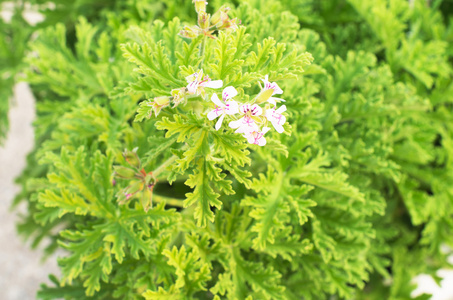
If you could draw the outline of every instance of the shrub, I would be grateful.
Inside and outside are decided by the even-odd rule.
[[[59,261],[62,278],[51,277],[55,286],[41,286],[39,298],[202,299],[326,299],[332,296],[343,299],[407,299],[412,291],[411,278],[421,272],[431,273],[447,264],[440,245],[452,245],[452,233],[451,104],[452,87],[451,52],[452,29],[443,14],[441,0],[429,5],[423,1],[249,1],[229,5],[231,11],[220,1],[211,1],[205,13],[204,1],[186,2],[165,1],[148,5],[157,8],[153,15],[145,1],[113,3],[98,14],[95,8],[85,17],[76,17],[75,28],[61,23],[44,27],[30,44],[27,77],[38,99],[37,146],[21,179],[24,189],[15,202],[27,201],[29,209],[18,228],[37,243],[50,236],[49,253],[59,247],[67,252]],[[51,14],[65,14],[57,9]]]

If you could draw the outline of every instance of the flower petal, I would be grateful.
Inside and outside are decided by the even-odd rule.
[[[191,94],[195,94],[197,93],[198,85],[199,85],[197,81],[196,80],[191,82],[187,85],[188,93]]]
[[[225,114],[224,113],[223,109],[217,108],[211,111],[207,114],[207,118],[210,120],[213,120],[221,115]]]
[[[209,80],[211,81],[204,82],[200,84],[201,86],[211,88],[218,89],[216,88],[221,88],[223,85],[223,81],[221,80],[214,80],[216,81]]]
[[[225,104],[221,102],[216,93],[215,93],[211,96],[211,100],[216,106],[221,107],[225,107]]]
[[[225,114],[222,114],[222,115],[216,123],[215,128],[217,130],[219,130],[221,126],[225,116]]]
[[[259,105],[255,104],[250,107],[250,110],[253,116],[257,116],[261,115],[263,111],[261,107]]]
[[[234,97],[238,94],[237,90],[232,86],[227,86],[223,91],[222,95],[222,99],[225,101]]]
[[[278,133],[283,133],[284,131],[284,129],[282,125],[278,124],[278,122],[274,121],[271,122],[273,126]]]
[[[225,110],[226,114],[231,115],[233,115],[239,113],[238,107],[239,107],[238,103],[235,101],[227,101]]]
[[[286,111],[287,109],[285,105],[282,105],[281,107],[276,110],[276,113],[280,114]]]
[[[266,138],[263,136],[261,136],[256,142],[257,145],[261,146],[265,146],[267,141],[266,142]]]
[[[229,124],[229,128],[230,127],[234,129],[239,128],[242,124],[242,119],[238,119],[240,120],[231,121]]]

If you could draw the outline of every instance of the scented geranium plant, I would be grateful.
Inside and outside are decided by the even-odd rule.
[[[426,36],[449,39],[449,32],[434,9],[427,13],[417,1],[409,16],[405,0],[380,1],[373,10],[374,1],[328,1],[318,5],[311,1],[248,0],[236,6],[219,1],[156,1],[159,20],[149,21],[145,1],[127,1],[128,9],[103,13],[97,26],[80,17],[73,33],[61,24],[41,30],[30,46],[28,79],[38,99],[37,149],[30,158],[28,167],[21,179],[25,190],[15,200],[28,199],[29,210],[18,227],[38,244],[44,237],[51,238],[47,250],[65,249],[59,261],[61,277],[50,276],[55,285],[43,285],[37,296],[47,299],[408,299],[413,288],[411,278],[421,272],[432,272],[445,264],[445,255],[439,251],[442,242],[452,245],[451,236],[451,143],[449,102],[441,97],[452,85],[448,50],[433,52],[431,56],[421,55],[433,47]],[[392,30],[403,32],[406,22],[413,30],[412,41],[400,34],[389,42]],[[410,42],[420,45],[405,61],[396,59],[412,49],[405,46]],[[438,25],[432,33],[426,20]],[[436,62],[435,66],[423,64],[428,58]],[[299,28],[301,23],[318,31]]]

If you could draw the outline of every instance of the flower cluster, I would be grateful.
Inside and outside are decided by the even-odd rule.
[[[114,178],[129,180],[129,185],[125,188],[117,193],[117,201],[121,204],[125,204],[134,198],[139,198],[144,210],[147,211],[152,207],[152,197],[153,189],[157,181],[152,172],[147,173],[142,166],[141,162],[136,152],[138,148],[136,148],[131,151],[126,150],[122,153],[124,158],[130,167],[118,166],[114,166]]]
[[[278,94],[282,94],[283,92],[276,82],[269,82],[267,74],[263,80],[264,85],[261,89],[261,92],[255,97],[252,103],[246,103],[242,104],[232,99],[239,94],[234,87],[230,86],[226,87],[222,93],[222,98],[221,100],[215,92],[212,96],[211,99],[215,106],[207,115],[208,120],[212,120],[219,118],[214,126],[217,131],[220,128],[226,115],[230,115],[233,120],[229,122],[229,127],[236,129],[235,133],[240,133],[247,139],[249,143],[264,146],[266,143],[266,139],[264,136],[271,128],[267,126],[270,122],[278,133],[282,133],[284,130],[283,125],[286,121],[286,117],[282,114],[287,110],[285,104],[277,108],[277,103],[285,100],[273,96]],[[264,109],[259,105],[266,102]]]
[[[183,30],[180,33],[181,36],[188,38],[195,38],[200,35],[204,35],[213,38],[215,38],[213,34],[216,30],[228,30],[233,31],[238,28],[238,22],[237,18],[232,19],[228,16],[228,12],[230,8],[224,5],[215,13],[211,16],[210,14],[206,13],[206,7],[207,3],[206,0],[193,0],[198,16],[198,25],[190,26],[185,26]]]

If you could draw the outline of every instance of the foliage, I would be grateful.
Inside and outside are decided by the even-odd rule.
[[[448,264],[439,247],[443,244],[453,246],[452,119],[451,115],[452,75],[452,30],[443,1],[354,1],[292,1],[248,0],[226,10],[222,1],[210,1],[207,12],[224,11],[222,22],[207,30],[206,13],[197,5],[198,27],[193,27],[197,14],[191,1],[133,1],[113,2],[79,1],[67,6],[65,1],[57,1],[55,11],[45,10],[47,18],[36,40],[29,44],[27,79],[38,98],[37,150],[30,155],[27,169],[19,180],[24,187],[15,202],[26,201],[30,208],[19,225],[20,232],[34,239],[34,246],[49,236],[48,253],[61,246],[68,253],[60,259],[62,278],[51,277],[55,285],[41,287],[39,298],[161,299],[408,299],[412,290],[411,278],[420,272],[431,273]],[[253,103],[268,95],[256,84],[267,75],[284,90],[286,121],[283,134],[268,132],[266,146],[251,145],[226,125],[217,131],[205,115],[212,107],[211,96],[221,90],[205,88],[191,94],[186,78],[202,69],[211,79],[236,88],[241,103]],[[57,16],[69,15],[66,24],[53,24]],[[188,33],[191,29],[200,31],[193,36]]]

